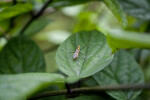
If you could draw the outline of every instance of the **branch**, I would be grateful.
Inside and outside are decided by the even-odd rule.
[[[20,34],[23,34],[24,32],[33,21],[42,15],[44,11],[47,7],[52,1],[53,0],[47,0],[47,1],[43,6],[36,14],[32,16],[25,26],[24,26],[20,32]]]
[[[10,29],[14,27],[14,21],[15,17],[12,17],[10,20],[10,26],[8,30],[8,33]],[[15,0],[11,1],[13,2],[12,6],[17,4],[17,1]]]
[[[14,6],[17,2],[17,0],[13,0],[13,4]]]
[[[143,84],[129,85],[125,85],[109,86],[102,86],[90,87],[86,87],[71,89],[71,93],[72,92],[71,94],[90,94],[100,93],[104,91],[112,91],[127,90],[142,90],[140,89],[150,90],[150,83],[148,84]],[[61,90],[57,91],[52,91],[40,93],[34,96],[33,96],[27,100],[33,100],[45,97],[54,96],[61,95],[65,95],[69,94],[67,92],[67,90]]]

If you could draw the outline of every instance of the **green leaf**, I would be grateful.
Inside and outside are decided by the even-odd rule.
[[[24,26],[26,25],[29,20],[31,16],[27,14],[25,14],[25,15],[17,17],[15,17],[16,23],[15,21],[15,26],[12,28],[11,29],[9,33],[12,35],[19,35]]]
[[[127,20],[126,16],[124,12],[120,7],[118,1],[119,0],[102,0],[106,5],[118,19],[123,25],[125,27],[127,24],[128,23]]]
[[[14,3],[11,2],[8,2],[0,1],[0,8],[5,8],[10,6]]]
[[[124,48],[128,49],[126,48],[150,48],[150,35],[148,34],[140,33],[132,32],[124,31],[114,30],[116,31],[112,31],[108,32],[107,37],[108,42],[110,47],[112,48],[113,52],[114,52],[118,49]]]
[[[0,54],[0,74],[14,74],[18,73],[33,72],[44,72],[45,70],[45,63],[43,55],[41,51],[37,45],[30,39],[26,36],[20,36],[10,39],[3,49]]]
[[[36,19],[33,23],[32,22],[30,26],[29,24],[29,27],[25,30],[24,34],[28,35],[32,35],[35,34],[41,30],[52,21],[53,20],[51,20],[47,18],[43,18],[45,17],[38,19]]]
[[[55,7],[59,7],[70,6],[79,4],[86,3],[92,1],[98,1],[96,0],[54,0],[50,5],[50,6]]]
[[[144,83],[144,80],[142,71],[140,67],[132,56],[128,53],[125,51],[121,50],[115,54],[113,60],[111,64],[103,70],[93,76],[95,80],[96,80],[98,84],[103,86],[104,85],[114,85],[129,84],[133,84]],[[129,90],[131,91],[123,91],[111,92],[107,92],[109,95],[118,100],[131,100],[138,96],[141,92],[141,90],[137,91]]]
[[[95,30],[93,31],[82,31],[72,35],[65,41],[60,45],[57,51],[56,56],[56,61],[58,66],[60,70],[69,76],[76,76],[80,78],[87,77],[96,73],[106,67],[111,61],[113,57],[112,52],[110,48],[107,43],[105,36],[101,33]],[[77,59],[75,61],[73,58],[73,54],[79,45],[80,45],[81,50],[80,51]]]
[[[149,0],[119,0],[120,5],[122,6],[125,12],[134,17],[144,20],[150,20],[150,4]]]
[[[64,83],[64,77],[61,75],[57,74],[41,73],[27,73],[23,74],[9,75],[0,75],[0,100],[25,100],[29,97],[34,93],[38,91],[39,90],[44,89],[44,88],[49,86],[53,84]]]
[[[28,3],[23,3],[25,4],[17,4],[13,6],[9,7],[6,8],[1,11],[0,12],[0,20],[8,19],[21,14],[28,12],[32,10],[32,5]]]

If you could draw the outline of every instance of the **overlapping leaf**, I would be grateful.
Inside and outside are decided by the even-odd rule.
[[[6,19],[8,19],[15,16],[28,12],[32,10],[32,5],[28,3],[23,3],[25,4],[17,4],[13,6],[9,7],[6,8],[1,11],[0,12],[0,21]]]
[[[119,0],[120,5],[123,7],[125,12],[134,17],[144,20],[150,20],[150,4],[149,0]]]
[[[130,84],[137,84],[144,83],[144,80],[142,71],[140,67],[131,55],[125,51],[121,50],[114,55],[114,58],[111,64],[103,70],[93,76],[96,81],[99,85],[113,85]],[[139,89],[139,91],[135,91],[131,90],[129,91],[123,91],[107,92],[109,95],[118,100],[131,100],[138,96],[141,92]]]
[[[117,49],[124,48],[150,48],[150,35],[148,34],[141,33],[131,32],[126,31],[114,30],[110,30],[112,31],[108,32],[107,37],[108,42],[114,53]]]
[[[43,18],[45,17],[37,19],[32,23],[31,22],[31,26],[30,24],[29,27],[25,30],[24,34],[31,35],[35,34],[41,30],[47,25],[51,22],[51,20],[47,18]]]
[[[50,5],[50,6],[57,7],[61,7],[75,5],[80,4],[92,1],[98,1],[96,0],[53,0],[55,1],[51,4]]]

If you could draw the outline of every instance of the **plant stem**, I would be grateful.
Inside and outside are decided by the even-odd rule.
[[[125,85],[109,86],[101,86],[91,87],[87,87],[77,88],[71,89],[71,93],[74,94],[91,94],[100,93],[106,91],[112,91],[127,90],[142,90],[140,89],[150,90],[150,83],[148,84],[141,84],[129,85]],[[67,90],[60,90],[58,91],[52,91],[41,93],[31,97],[32,98],[27,99],[30,100],[34,100],[40,98],[52,96],[63,95],[67,95]]]
[[[36,14],[31,17],[27,23],[22,29],[20,32],[21,36],[24,32],[34,20],[38,18],[42,15],[44,11],[47,7],[52,1],[53,0],[47,0],[47,1],[43,6]]]
[[[68,94],[71,94],[72,92],[69,86],[69,84],[65,83],[65,84],[67,91]]]

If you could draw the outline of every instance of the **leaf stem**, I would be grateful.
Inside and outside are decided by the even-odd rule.
[[[112,91],[127,90],[139,90],[143,89],[146,90],[150,90],[150,83],[146,84],[137,84],[133,85],[135,84],[129,85],[125,85],[109,86],[103,86],[89,87],[75,88],[71,90],[71,93],[74,94],[91,94],[100,93],[106,91]],[[52,96],[63,95],[67,95],[67,93],[68,95],[67,90],[61,90],[57,91],[52,91],[40,93],[34,96],[33,96],[27,100],[34,100],[40,98]]]
[[[43,6],[36,14],[31,17],[27,23],[22,29],[20,32],[20,34],[21,36],[24,32],[34,20],[38,18],[42,15],[44,11],[47,7],[53,0],[47,0],[47,1]]]
[[[68,94],[71,94],[72,92],[69,86],[69,84],[65,83],[65,84],[67,91]]]

